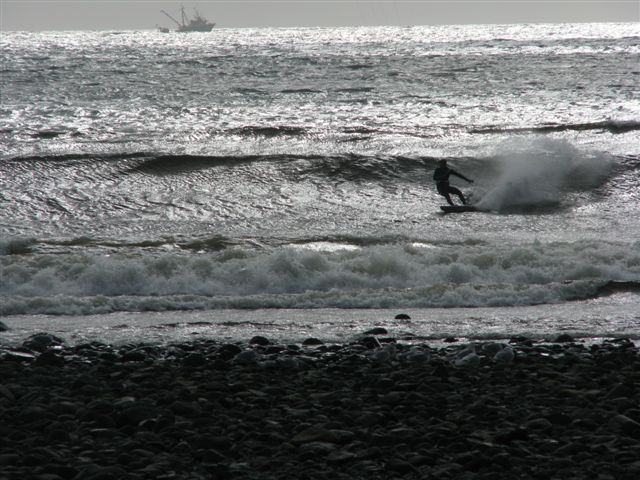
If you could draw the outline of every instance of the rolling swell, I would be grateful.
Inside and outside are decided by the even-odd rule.
[[[425,167],[432,170],[441,158],[430,157],[374,156],[353,154],[333,155],[300,155],[276,154],[274,155],[215,156],[175,155],[161,155],[149,158],[128,169],[126,173],[141,173],[163,175],[223,167],[231,167],[268,162],[280,165],[283,174],[300,179],[306,176],[317,176],[350,181],[397,178],[419,170],[424,173]],[[464,161],[469,159],[455,159],[447,158],[447,160]]]
[[[614,134],[621,134],[633,131],[640,130],[640,122],[636,121],[623,121],[607,120],[607,121],[573,124],[550,125],[513,128],[497,127],[492,127],[476,129],[470,129],[469,132],[475,134],[493,134],[516,133],[547,133],[569,131],[604,130]]]
[[[23,163],[34,162],[51,163],[58,162],[62,163],[67,162],[85,161],[89,163],[102,161],[109,162],[150,157],[154,153],[146,152],[114,152],[116,153],[98,154],[71,153],[56,155],[58,154],[35,155],[15,157],[3,160],[4,163],[17,162]]]
[[[213,252],[219,252],[226,249],[240,246],[248,250],[254,248],[259,249],[266,248],[259,240],[231,238],[220,235],[213,235],[196,238],[180,238],[168,237],[134,240],[105,239],[96,237],[84,236],[57,239],[55,238],[43,238],[19,237],[0,239],[0,256],[42,254],[52,250],[58,253],[62,251],[71,252],[77,249],[87,252],[91,251],[96,252],[104,251],[115,252],[133,252],[143,250],[161,252],[170,249],[188,251],[196,253]]]
[[[308,134],[308,129],[303,127],[293,126],[245,126],[227,130],[224,132],[228,134],[244,136],[261,136],[271,138],[271,137],[292,136],[298,136]]]
[[[99,177],[102,163],[108,165],[109,175],[125,175],[138,174],[167,176],[222,168],[249,167],[260,164],[271,164],[285,178],[294,182],[308,176],[351,182],[372,180],[383,181],[423,182],[428,179],[440,160],[446,160],[455,168],[459,168],[472,178],[493,177],[505,167],[504,158],[508,155],[511,163],[516,152],[509,152],[490,157],[449,157],[386,155],[370,155],[350,153],[329,155],[268,154],[264,155],[210,155],[168,154],[148,152],[122,152],[105,154],[81,154],[45,155],[17,157],[0,161],[0,171],[4,171],[7,176],[19,175],[22,170],[32,168],[30,164],[37,163],[59,168],[70,166],[83,169],[89,174]],[[611,173],[619,175],[640,170],[640,157],[623,156],[611,159],[615,167]],[[550,160],[556,164],[570,162],[573,152],[557,151],[552,158],[545,158],[546,164]],[[527,160],[530,165],[533,161],[542,164],[541,156],[529,154]],[[606,159],[600,160],[596,158],[594,162],[603,163]]]
[[[598,297],[609,296],[618,293],[640,293],[640,281],[610,281],[597,288],[595,296]]]

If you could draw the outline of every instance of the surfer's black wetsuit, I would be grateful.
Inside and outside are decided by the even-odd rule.
[[[439,166],[434,173],[433,178],[436,182],[438,193],[445,197],[445,198],[450,205],[454,206],[454,204],[450,197],[450,194],[454,194],[459,197],[463,205],[466,205],[466,199],[460,190],[454,187],[449,184],[449,175],[455,175],[469,182],[473,181],[446,166]]]

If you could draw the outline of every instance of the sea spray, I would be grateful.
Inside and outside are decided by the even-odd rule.
[[[495,158],[500,172],[494,183],[477,204],[480,209],[497,211],[547,208],[557,206],[562,202],[564,193],[574,190],[589,190],[599,186],[605,181],[612,167],[612,161],[608,155],[582,152],[567,141],[541,137],[523,139],[519,138],[506,142],[498,148]]]

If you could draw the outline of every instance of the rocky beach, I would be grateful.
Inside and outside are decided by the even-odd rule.
[[[390,338],[383,329],[374,329],[348,344],[325,344],[313,337],[298,345],[278,345],[261,336],[242,343],[225,343],[211,339],[164,345],[109,345],[98,343],[67,345],[63,339],[44,333],[31,336],[21,347],[0,348],[0,478],[49,480],[192,479],[567,479],[632,480],[640,475],[640,358],[635,343],[626,339],[612,339],[590,345],[565,335],[545,343],[517,337],[505,342],[465,343],[454,340],[434,346],[425,341]]]

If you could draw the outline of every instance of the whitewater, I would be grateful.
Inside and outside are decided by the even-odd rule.
[[[149,31],[1,33],[0,180],[0,320],[10,329],[0,333],[0,343],[17,343],[37,330],[56,333],[71,341],[164,341],[202,337],[245,339],[259,333],[281,341],[299,341],[312,335],[327,341],[347,341],[376,324],[405,339],[552,337],[565,331],[582,339],[640,335],[640,23],[598,24],[261,29],[217,29],[209,33],[178,34]],[[441,158],[475,183],[452,179],[481,211],[443,215],[432,175]]]

